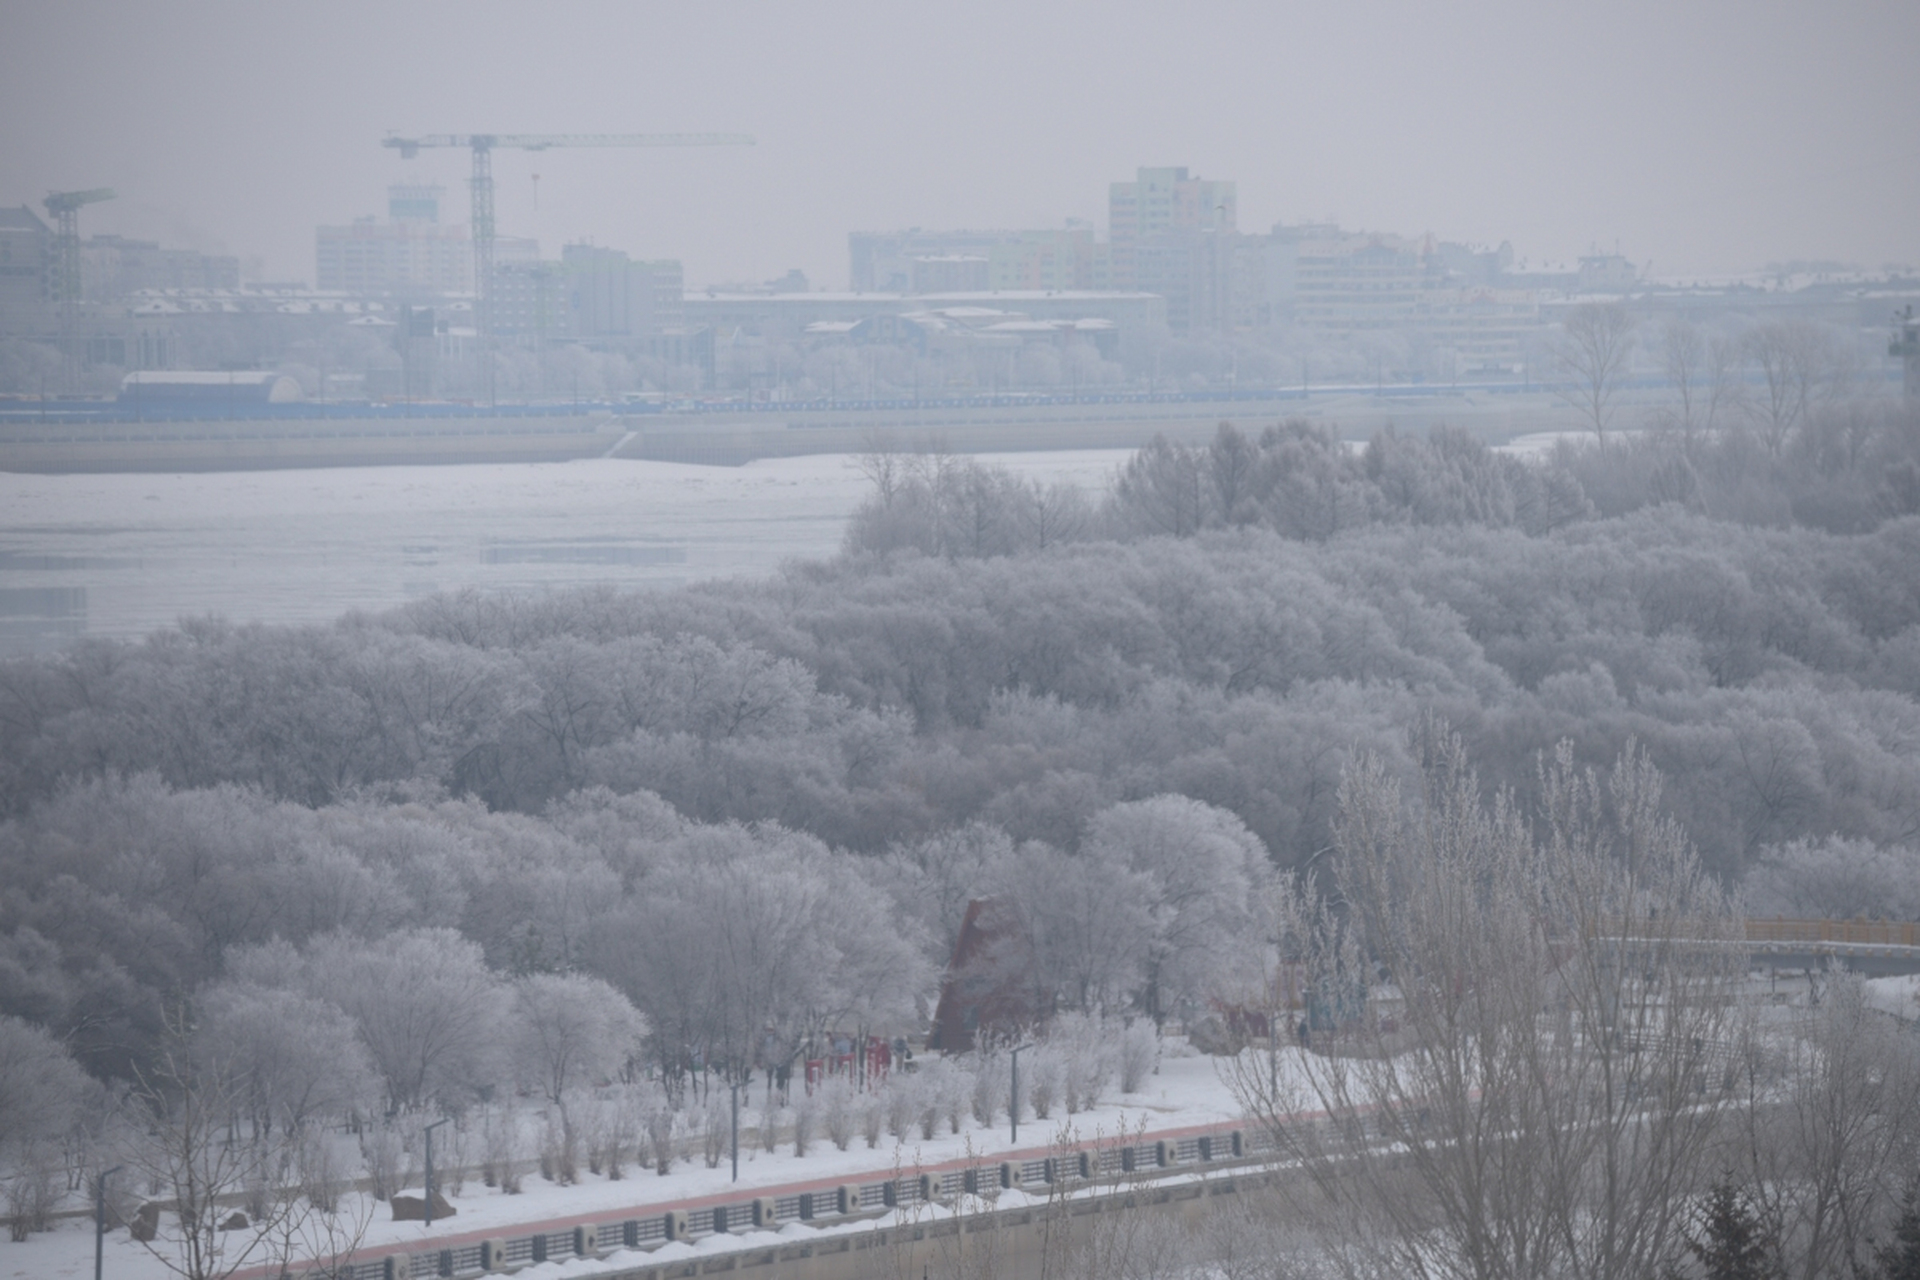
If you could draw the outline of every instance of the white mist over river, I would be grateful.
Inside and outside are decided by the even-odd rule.
[[[320,622],[354,609],[381,610],[430,593],[468,588],[525,591],[604,583],[627,587],[668,586],[704,578],[768,574],[789,558],[825,559],[838,549],[847,519],[870,487],[849,456],[822,455],[757,461],[739,468],[618,460],[458,466],[405,466],[178,474],[0,475],[0,654],[47,650],[79,635],[133,636],[193,615],[218,614],[236,621]],[[1097,496],[1131,451],[1119,449],[982,455],[978,460],[1044,482],[1069,481]]]

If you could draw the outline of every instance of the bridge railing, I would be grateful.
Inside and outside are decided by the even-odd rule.
[[[1835,944],[1906,947],[1920,947],[1920,923],[1903,921],[1764,918],[1747,918],[1743,925],[1745,943],[1758,945]],[[1709,941],[1726,936],[1717,932],[1722,926],[1690,919],[1650,918],[1601,918],[1588,927],[1599,936],[1639,940]]]
[[[1832,943],[1889,946],[1920,947],[1920,922],[1807,919],[1750,919],[1746,923],[1746,938],[1749,943],[1787,944],[1796,943]]]
[[[546,1223],[542,1229],[485,1240],[459,1239],[429,1248],[397,1244],[386,1249],[371,1245],[332,1265],[315,1264],[299,1274],[303,1280],[422,1280],[444,1277],[462,1280],[540,1263],[600,1257],[619,1249],[644,1250],[667,1242],[761,1230],[777,1230],[788,1223],[841,1220],[999,1187],[1038,1191],[1060,1184],[1073,1187],[1150,1171],[1229,1165],[1277,1147],[1272,1135],[1260,1129],[1224,1124],[1171,1139],[1148,1139],[1143,1133],[1083,1142],[1047,1158],[1001,1162],[985,1159],[906,1176],[869,1177],[834,1188],[800,1192],[788,1189],[685,1209],[664,1208],[617,1218],[588,1214],[573,1228]],[[635,1261],[634,1271],[667,1274],[666,1265]],[[265,1280],[264,1273],[246,1272],[242,1280]]]

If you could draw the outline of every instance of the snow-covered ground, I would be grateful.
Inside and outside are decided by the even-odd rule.
[[[667,1177],[632,1170],[619,1182],[586,1173],[574,1186],[561,1186],[528,1174],[521,1194],[511,1196],[469,1177],[461,1193],[449,1197],[457,1216],[432,1226],[391,1222],[388,1207],[350,1196],[342,1211],[347,1220],[369,1217],[362,1249],[418,1249],[428,1241],[479,1233],[510,1237],[524,1224],[652,1214],[682,1202],[721,1196],[730,1201],[791,1184],[866,1181],[971,1157],[996,1163],[1016,1149],[1037,1158],[1061,1135],[1082,1142],[1234,1122],[1242,1113],[1216,1059],[1191,1053],[1181,1041],[1169,1041],[1157,1071],[1137,1094],[1121,1095],[1112,1090],[1101,1106],[1069,1118],[1056,1111],[1052,1120],[1023,1119],[1018,1148],[1011,1147],[1005,1115],[990,1129],[964,1117],[959,1135],[942,1130],[932,1141],[920,1141],[917,1131],[899,1145],[885,1135],[873,1150],[858,1135],[844,1152],[821,1137],[798,1159],[787,1143],[775,1154],[748,1150],[743,1132],[739,1184],[733,1184],[727,1160],[710,1170],[699,1157],[678,1163]],[[0,1279],[55,1280],[90,1276],[93,1260],[92,1221],[66,1218],[52,1231],[19,1243],[0,1243]],[[122,1229],[107,1238],[105,1275],[121,1280],[162,1280],[168,1270]],[[722,1242],[664,1247],[696,1251],[738,1247],[739,1236]],[[1298,1049],[1281,1049],[1282,1071],[1297,1060]],[[564,1276],[567,1264],[550,1264],[540,1275]]]
[[[1867,1002],[1873,1007],[1911,1022],[1920,1023],[1920,975],[1904,975],[1869,979],[1865,982]]]

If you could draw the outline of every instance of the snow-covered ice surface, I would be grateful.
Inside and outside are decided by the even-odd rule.
[[[1920,1022],[1920,974],[1867,979],[1865,983],[1867,1003],[1873,1007],[1911,1022]]]
[[[794,1158],[789,1144],[773,1155],[742,1147],[740,1183],[732,1184],[728,1162],[709,1170],[699,1158],[677,1164],[667,1178],[630,1169],[620,1182],[586,1173],[578,1185],[562,1187],[528,1174],[522,1195],[507,1195],[470,1177],[461,1193],[449,1198],[458,1215],[429,1229],[418,1223],[394,1223],[385,1205],[376,1205],[361,1248],[410,1249],[455,1235],[515,1236],[523,1225],[655,1213],[674,1203],[705,1198],[744,1199],[761,1189],[797,1183],[869,1181],[968,1157],[996,1163],[1009,1152],[1005,1115],[989,1130],[964,1117],[960,1135],[941,1131],[932,1141],[920,1141],[916,1130],[900,1145],[884,1135],[878,1148],[869,1150],[858,1136],[844,1153],[820,1138],[803,1158]],[[1214,1058],[1185,1054],[1184,1042],[1172,1041],[1159,1069],[1135,1095],[1110,1093],[1102,1106],[1065,1119],[1057,1111],[1052,1121],[1022,1120],[1019,1149],[1037,1159],[1066,1125],[1075,1140],[1118,1139],[1144,1128],[1147,1134],[1236,1121],[1242,1113]],[[0,1242],[0,1278],[7,1280],[58,1280],[92,1275],[93,1238],[90,1220],[67,1219],[54,1230],[17,1244]],[[105,1274],[118,1280],[163,1280],[166,1268],[119,1229],[107,1238]],[[661,1247],[687,1251],[682,1256],[741,1247],[742,1235]],[[526,1276],[557,1277],[571,1274],[556,1263]],[[1299,1050],[1281,1049],[1281,1069],[1287,1074]],[[662,1260],[671,1255],[657,1250],[648,1256]]]
[[[0,653],[50,647],[73,634],[132,636],[187,616],[216,613],[238,621],[321,622],[353,609],[380,610],[432,592],[462,589],[535,590],[604,583],[625,587],[664,586],[710,577],[766,575],[790,558],[825,558],[838,550],[848,518],[870,486],[847,455],[817,455],[722,467],[610,459],[457,466],[404,466],[169,474],[35,475],[0,472]],[[1129,450],[1088,450],[981,455],[978,460],[1047,483],[1066,480],[1097,496]]]
[[[822,559],[838,550],[848,518],[870,486],[848,455],[813,455],[726,467],[610,459],[536,463],[298,469],[200,473],[57,475],[0,473],[0,655],[51,648],[78,635],[134,637],[187,616],[218,614],[239,622],[314,623],[357,609],[378,611],[430,593],[468,588],[528,591],[604,583],[626,588],[670,586],[705,578],[768,575],[789,558]],[[977,460],[1047,484],[1064,480],[1097,497],[1133,451],[1110,449],[985,454]],[[1567,432],[1543,432],[1504,446],[1523,455],[1542,453]]]

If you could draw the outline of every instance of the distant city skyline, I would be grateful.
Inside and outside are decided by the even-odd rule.
[[[1656,5],[1652,0],[1568,9],[1500,1],[1457,14],[1397,0],[1328,9],[1225,3],[1192,6],[978,3],[957,16],[869,2],[780,7],[734,4],[428,5],[200,3],[160,12],[119,3],[3,1],[0,16],[0,203],[37,205],[47,191],[112,186],[122,198],[85,211],[86,230],[238,256],[249,275],[311,281],[314,229],[379,212],[393,182],[443,184],[449,220],[466,220],[465,154],[446,150],[405,161],[377,144],[391,130],[744,130],[760,139],[753,150],[503,153],[496,158],[500,231],[554,247],[580,240],[685,263],[689,283],[773,278],[797,267],[818,283],[844,279],[848,231],[916,226],[1059,226],[1076,217],[1108,236],[1107,184],[1144,166],[1187,165],[1196,176],[1237,183],[1241,229],[1336,217],[1346,227],[1463,241],[1507,241],[1535,262],[1617,246],[1662,274],[1737,272],[1782,259],[1831,259],[1871,266],[1920,258],[1920,154],[1906,132],[1920,7],[1900,3]]]

